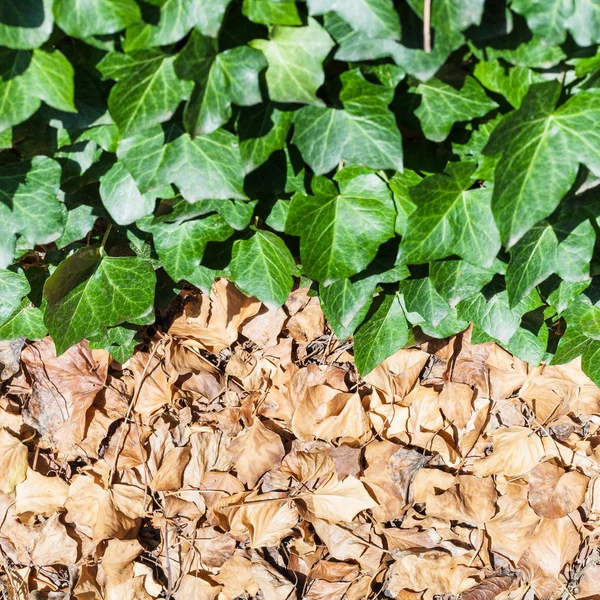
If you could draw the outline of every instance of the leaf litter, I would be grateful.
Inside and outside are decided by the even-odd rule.
[[[305,290],[295,290],[281,309],[271,310],[224,280],[216,281],[209,296],[186,290],[181,292],[181,309],[124,365],[82,342],[58,356],[49,337],[34,343],[4,343],[0,409],[0,588],[4,598],[104,600],[153,598],[229,600],[240,598],[326,600],[392,598],[403,600],[443,600],[600,599],[600,391],[582,371],[579,360],[564,365],[531,367],[493,343],[471,345],[469,331],[446,340],[419,339],[413,347],[400,350],[361,380],[355,368],[351,341],[338,341],[330,331],[316,299]]]

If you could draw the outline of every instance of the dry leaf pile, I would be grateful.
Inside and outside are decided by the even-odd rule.
[[[533,369],[493,344],[470,346],[468,333],[443,341],[423,340],[419,347],[401,350],[362,380],[354,368],[351,343],[340,343],[330,333],[316,299],[298,289],[276,314],[219,280],[209,297],[183,292],[183,311],[123,366],[82,343],[57,358],[51,341],[4,343],[0,357],[0,582],[5,599],[143,600],[153,598],[232,600],[237,598],[330,600],[374,598],[491,600],[600,598],[600,390],[583,374],[578,363]]]

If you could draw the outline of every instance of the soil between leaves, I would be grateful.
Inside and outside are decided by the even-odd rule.
[[[276,314],[222,280],[216,283],[210,297],[183,291],[183,310],[124,366],[112,361],[105,351],[89,350],[85,341],[57,358],[49,338],[32,344],[2,343],[0,350],[0,578],[6,598],[100,599],[193,598],[228,600],[239,598],[334,600],[385,597],[407,600],[460,597],[464,600],[539,598],[600,599],[600,454],[599,448],[600,391],[582,372],[579,363],[534,369],[493,344],[470,345],[468,333],[443,341],[422,340],[418,347],[400,350],[362,380],[357,377],[350,342],[340,343],[329,331],[317,300],[298,289]]]

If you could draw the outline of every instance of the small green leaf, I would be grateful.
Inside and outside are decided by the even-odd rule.
[[[133,257],[115,257],[101,256],[97,249],[83,248],[62,262],[47,280],[44,286],[44,321],[55,343],[58,356],[68,348],[83,339],[97,335],[106,327],[138,319],[147,319],[152,314],[156,276],[149,262]]]
[[[121,163],[117,162],[100,179],[100,195],[105,208],[118,225],[128,225],[152,212],[155,204],[156,194],[151,192],[141,194],[133,178]]]
[[[158,126],[120,141],[117,155],[136,182],[141,193],[144,194],[150,190],[162,188],[166,183],[176,184],[183,196],[190,202],[206,199],[246,198],[243,188],[244,174],[237,136],[221,129],[193,139],[187,134],[182,134],[174,128],[164,129]]]
[[[25,275],[21,270],[15,271],[0,269],[0,325],[5,323],[20,309],[23,299],[30,291],[30,285]]]
[[[233,230],[220,215],[211,215],[203,218],[184,221],[162,222],[154,224],[152,215],[137,223],[138,227],[153,234],[153,240],[156,251],[166,271],[175,282],[186,278],[194,272],[201,262],[208,241],[223,241],[233,234]]]
[[[294,0],[244,0],[242,10],[243,14],[249,19],[254,22],[266,25],[281,25],[296,26],[302,24],[302,20],[299,14]]]
[[[174,66],[175,58],[158,51],[152,51],[143,63],[138,63],[129,75],[118,81],[111,91],[108,102],[111,115],[118,126],[124,138],[153,125],[167,121],[174,113],[181,101],[189,97],[193,84],[178,78]]]
[[[435,327],[439,325],[443,320],[450,313],[451,307],[438,292],[433,284],[431,278],[427,277],[420,279],[408,279],[401,282],[401,291],[403,295],[406,309],[408,313],[416,313],[420,315],[421,319]],[[413,324],[420,324],[415,322],[413,320]]]
[[[323,179],[321,189],[317,189],[313,180],[314,197],[296,192],[289,209],[285,232],[300,236],[300,254],[304,272],[314,280],[322,282],[354,275],[366,267],[373,259],[380,245],[394,235],[395,210],[391,193],[384,181],[375,174],[361,167],[349,167],[338,172],[334,178],[340,188],[328,180]]]
[[[335,12],[356,30],[371,38],[386,38],[399,39],[401,35],[400,22],[392,0],[345,0],[341,2],[337,0],[307,0],[310,15],[321,15],[331,12]]]
[[[64,227],[64,207],[58,198],[61,170],[57,162],[45,156],[38,156],[29,161],[22,161],[18,163],[8,163],[0,165],[0,221],[3,226],[3,234],[0,240],[0,268],[5,268],[12,261],[16,235],[22,236],[30,247],[40,244],[47,244],[58,239],[62,234]]]
[[[0,45],[11,49],[36,49],[48,40],[52,32],[54,20],[52,10],[53,0],[21,0],[17,3],[8,0],[0,3]]]
[[[399,255],[405,264],[429,262],[456,254],[468,261],[484,268],[490,267],[500,247],[500,240],[490,209],[491,190],[486,188],[471,189],[475,167],[474,163],[464,162],[462,163],[449,163],[445,173],[432,175],[410,189],[410,196],[417,208],[409,216],[405,235],[401,242]]]
[[[292,255],[282,240],[276,234],[266,231],[256,230],[248,240],[237,240],[233,246],[232,258],[229,268],[233,283],[245,294],[257,298],[271,309],[275,309],[284,304],[288,297],[293,285],[292,275],[296,274],[297,268]]]
[[[419,119],[423,132],[428,139],[437,142],[443,141],[448,137],[454,123],[461,121],[467,121],[477,117],[482,117],[499,105],[488,97],[483,89],[474,78],[468,76],[463,79],[456,77],[449,77],[444,80],[437,78],[433,78],[410,89],[410,93],[418,96],[420,101],[414,113]]]
[[[342,74],[342,91],[339,97],[344,105],[344,110],[309,106],[299,109],[294,118],[294,133],[293,142],[299,149],[304,159],[317,175],[329,172],[342,160],[349,163],[374,168],[402,170],[402,140],[393,114],[387,107],[393,98],[393,90],[382,86],[372,84],[366,81],[358,69]]]
[[[354,357],[360,375],[364,377],[387,358],[395,353],[407,344],[409,335],[409,327],[398,297],[393,295],[386,295],[375,311],[359,328],[354,337]]]
[[[67,210],[65,207],[66,215],[64,229],[61,235],[55,242],[59,249],[66,247],[72,243],[83,239],[92,229],[98,217],[94,207],[83,204]]]
[[[429,265],[429,272],[430,278],[435,288],[444,300],[452,307],[456,306],[460,301],[477,293],[492,280],[497,269],[493,268],[485,269],[462,260],[448,260],[444,261],[437,261]]]
[[[154,5],[160,7],[157,22],[147,23],[141,20],[129,27],[126,33],[125,46],[125,51],[138,50],[177,43],[195,26],[202,34],[212,37],[217,37],[226,10],[231,0],[181,0],[162,0],[158,2],[153,2]]]
[[[322,107],[324,103],[315,94],[324,81],[322,63],[335,43],[315,19],[309,18],[307,27],[292,27],[276,26],[272,31],[269,40],[259,39],[251,41],[251,46],[260,50],[264,53],[268,63],[266,78],[271,100],[277,102],[298,102]]]
[[[105,332],[93,337],[89,340],[89,345],[90,349],[106,349],[117,362],[124,363],[133,355],[135,348],[140,342],[137,338],[135,328],[124,326],[118,326],[107,329]]]
[[[175,68],[179,78],[193,80],[196,84],[186,107],[184,115],[186,130],[193,136],[212,132],[228,121],[232,113],[231,105],[251,106],[262,102],[258,77],[260,72],[266,67],[266,60],[260,51],[243,45],[217,54],[217,46],[214,40],[193,32],[185,47],[176,59]]]
[[[43,321],[43,316],[41,310],[35,307],[29,305],[29,303],[26,299],[21,307],[13,316],[0,326],[0,340],[10,340],[22,337],[31,340],[37,340],[42,338],[47,334],[47,329]]]
[[[134,0],[86,0],[73,6],[72,0],[54,0],[54,13],[58,26],[71,37],[84,38],[95,35],[105,35],[117,32],[127,27],[141,18],[140,8]]]

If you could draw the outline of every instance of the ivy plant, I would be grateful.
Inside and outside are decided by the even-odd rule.
[[[0,339],[53,337],[59,354],[83,338],[124,362],[138,343],[140,328],[151,323],[183,286],[195,286],[208,293],[214,278],[223,276],[276,311],[300,277],[318,296],[334,333],[343,340],[353,336],[356,363],[362,375],[419,336],[445,338],[472,326],[473,342],[495,341],[529,363],[561,364],[581,355],[584,371],[600,385],[600,266],[597,237],[600,216],[600,4],[587,0],[90,0],[75,4],[66,0],[29,0],[0,5]]]

